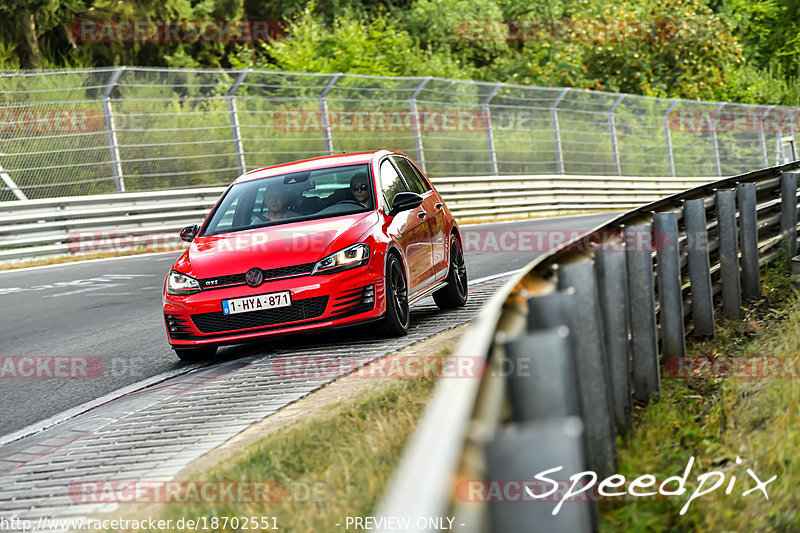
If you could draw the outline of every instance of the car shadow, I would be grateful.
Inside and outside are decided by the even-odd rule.
[[[283,354],[287,352],[326,347],[351,346],[355,345],[380,343],[392,339],[381,336],[376,327],[376,322],[369,322],[325,330],[296,333],[229,346],[221,347],[214,357],[196,362],[212,364],[227,362],[246,357],[255,356],[266,356]],[[427,319],[442,313],[433,303],[431,299],[426,299],[411,306],[411,325],[412,331],[416,324],[424,323]]]

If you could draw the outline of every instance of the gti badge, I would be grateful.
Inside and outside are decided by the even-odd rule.
[[[263,273],[261,269],[257,268],[252,268],[246,273],[245,280],[248,285],[252,287],[256,287],[260,285],[263,281]]]

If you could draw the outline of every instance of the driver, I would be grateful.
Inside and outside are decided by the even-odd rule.
[[[289,193],[287,188],[279,183],[273,183],[266,188],[263,204],[260,213],[254,213],[255,217],[265,222],[291,218],[298,215],[288,209],[288,205]],[[263,213],[266,206],[267,212]]]
[[[368,178],[366,173],[361,172],[354,175],[351,179],[350,190],[355,200],[360,203],[365,207],[368,207],[369,201],[369,189]]]

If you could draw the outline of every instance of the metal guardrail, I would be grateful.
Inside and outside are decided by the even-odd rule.
[[[0,203],[0,261],[58,255],[115,251],[123,251],[127,248],[154,246],[161,247],[179,243],[178,233],[183,227],[203,220],[225,188],[200,189],[165,191],[154,193],[133,193],[35,200]]]
[[[742,300],[759,296],[759,267],[775,258],[781,248],[791,257],[797,250],[799,161],[698,186],[622,214],[586,235],[534,260],[488,302],[462,338],[454,357],[485,357],[488,371],[482,378],[441,380],[377,512],[384,517],[454,516],[460,531],[507,533],[513,531],[572,532],[597,530],[595,504],[564,505],[554,517],[555,501],[535,501],[517,485],[509,498],[502,483],[531,481],[536,473],[564,465],[551,479],[567,480],[573,474],[592,469],[600,479],[616,473],[616,434],[629,430],[633,401],[645,402],[659,398],[661,366],[672,358],[685,356],[685,335],[713,336],[716,305],[725,317],[740,318]],[[540,496],[549,485],[538,484],[531,491]],[[534,372],[508,372],[523,365]],[[494,497],[483,499],[494,482]],[[425,531],[412,520],[410,531]]]
[[[626,176],[724,176],[785,161],[800,120],[800,108],[654,98],[569,88],[541,87],[424,77],[385,77],[345,74],[298,73],[257,70],[221,70],[114,67],[89,69],[0,72],[0,201],[224,185],[229,175],[307,157],[390,147],[413,156],[429,176],[558,174]]]
[[[59,198],[0,203],[0,261],[74,253],[118,251],[139,246],[169,246],[181,244],[176,234],[182,227],[202,221],[224,188],[211,188]],[[445,177],[432,180],[454,214],[460,220],[488,220],[518,216],[545,216],[611,209],[622,210],[646,203],[664,195],[680,191],[695,184],[708,182],[708,178],[675,178],[537,175],[533,176]]]

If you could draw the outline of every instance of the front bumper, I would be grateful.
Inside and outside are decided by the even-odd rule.
[[[187,296],[163,295],[163,309],[168,339],[171,346],[180,348],[233,344],[259,338],[346,325],[377,319],[385,314],[385,290],[382,268],[374,269],[369,265],[330,275],[305,275],[292,278],[267,281],[255,288],[245,285],[209,289]],[[292,306],[227,315],[222,312],[222,300],[286,291],[291,291]]]

